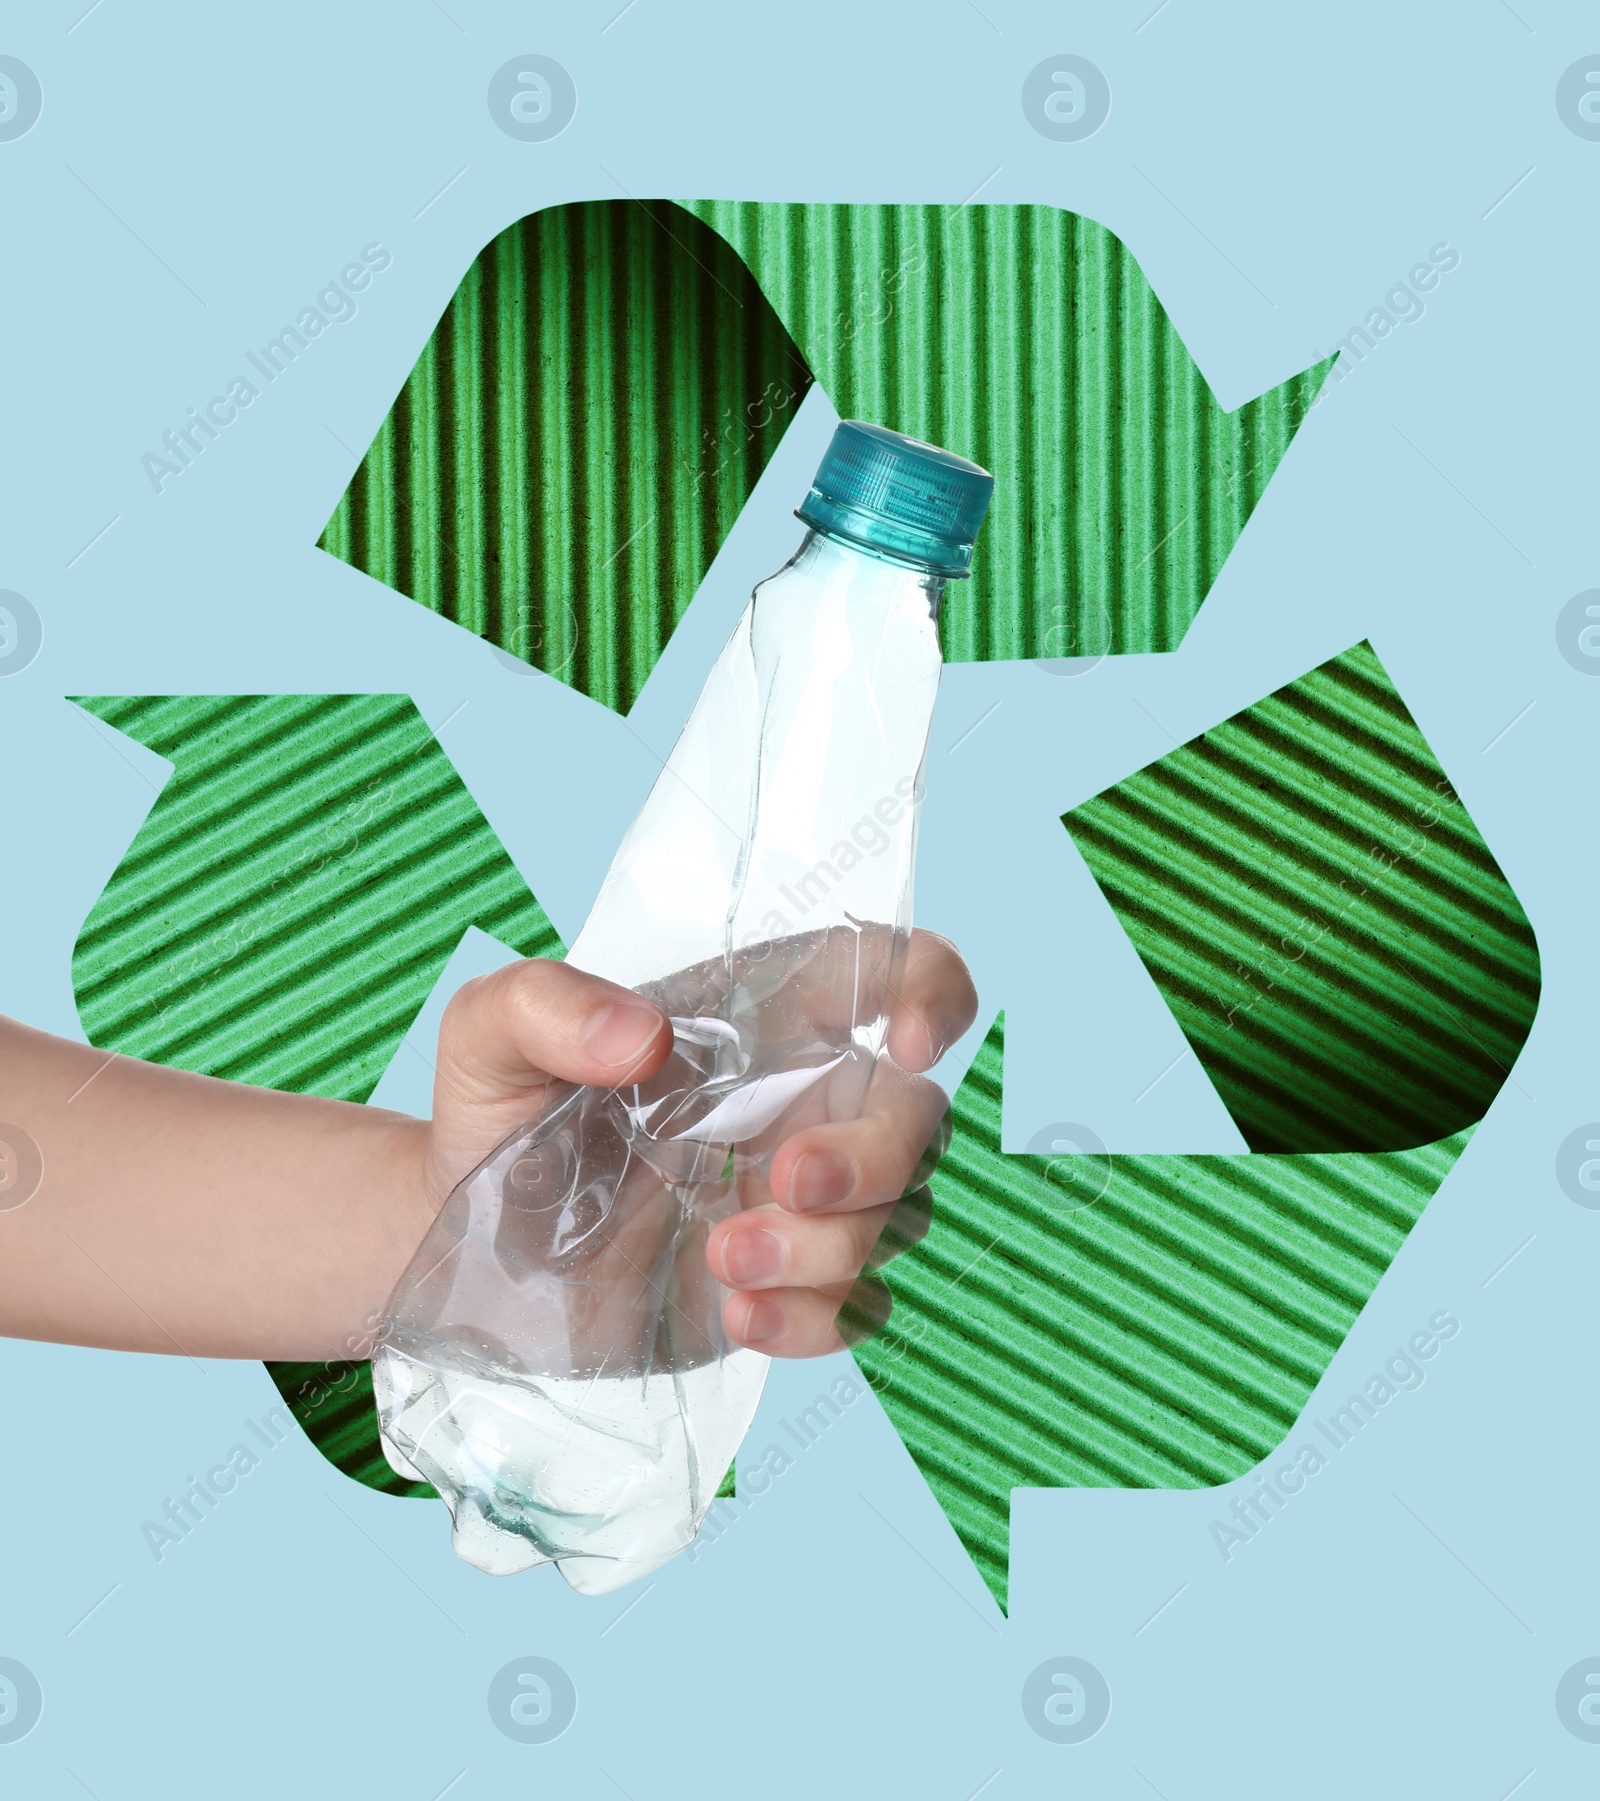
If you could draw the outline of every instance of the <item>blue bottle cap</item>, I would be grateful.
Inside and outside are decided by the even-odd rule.
[[[796,515],[809,525],[872,550],[924,565],[932,572],[947,577],[969,576],[974,542],[994,491],[993,475],[967,459],[878,425],[859,421],[844,421],[837,428],[808,495]]]

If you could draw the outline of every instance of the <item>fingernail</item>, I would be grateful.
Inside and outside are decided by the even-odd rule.
[[[790,1176],[788,1199],[790,1209],[797,1212],[815,1211],[842,1204],[855,1189],[857,1178],[856,1167],[851,1159],[839,1153],[822,1151],[804,1153],[797,1161]]]
[[[750,1302],[746,1312],[744,1327],[740,1335],[741,1342],[754,1348],[781,1338],[786,1326],[786,1313],[781,1304],[767,1297],[758,1296]]]
[[[776,1234],[764,1229],[747,1229],[731,1233],[725,1240],[721,1259],[728,1284],[736,1289],[769,1279],[779,1273],[784,1260],[784,1246]]]
[[[932,1024],[925,1024],[928,1048],[928,1058],[930,1067],[939,1061],[947,1047],[946,1040],[938,1034]]]
[[[583,1036],[581,1048],[588,1055],[607,1068],[625,1070],[640,1060],[660,1031],[661,1014],[643,1003],[618,1002],[606,1006],[590,1022]]]

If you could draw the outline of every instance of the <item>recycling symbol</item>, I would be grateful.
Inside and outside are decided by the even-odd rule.
[[[1077,805],[1060,822],[1247,1147],[1239,1155],[1124,1155],[1067,1121],[1017,1153],[1001,1148],[1006,1016],[999,1010],[953,1098],[943,1158],[891,1221],[868,1283],[889,1289],[889,1323],[855,1345],[857,1361],[998,1603],[1007,1605],[1011,1491],[1019,1487],[1202,1487],[1234,1480],[1273,1451],[1508,1075],[1538,1003],[1538,952],[1526,917],[1371,645],[1362,640]],[[1031,661],[1068,676],[1104,657],[1177,650],[1329,372],[1324,362],[1228,413],[1215,400],[1129,251],[1095,221],[1045,206],[924,207],[632,201],[565,204],[528,215],[494,238],[468,270],[319,537],[323,551],[625,720],[813,383],[838,407],[969,455],[999,475],[978,572],[940,622],[948,662]],[[78,705],[172,761],[173,774],[81,930],[72,967],[81,1021],[96,1046],[222,1077],[360,1102],[370,1095],[461,938],[474,925],[521,955],[562,955],[556,930],[407,696],[81,696]],[[350,1476],[390,1492],[432,1492],[394,1476],[378,1449],[365,1363],[268,1366],[320,1451]],[[860,1295],[844,1318],[882,1319],[881,1296]]]

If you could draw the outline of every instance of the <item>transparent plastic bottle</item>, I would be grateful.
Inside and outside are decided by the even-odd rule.
[[[580,1593],[605,1593],[649,1572],[692,1541],[757,1407],[769,1359],[725,1338],[722,1288],[705,1263],[706,1238],[721,1217],[767,1200],[772,1153],[801,1127],[860,1114],[908,942],[920,773],[940,671],[937,617],[946,579],[965,575],[994,483],[976,464],[874,425],[841,423],[799,515],[810,529],[793,559],[757,588],[611,869],[568,961],[654,998],[674,1021],[674,1051],[656,1077],[624,1090],[567,1087],[456,1187],[396,1289],[372,1364],[384,1450],[396,1471],[434,1483],[451,1509],[455,1550],[477,1568],[504,1575],[553,1559]]]

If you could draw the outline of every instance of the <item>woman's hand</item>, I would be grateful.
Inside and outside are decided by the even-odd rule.
[[[449,1005],[440,1035],[432,1121],[359,1105],[220,1081],[105,1053],[0,1018],[0,1089],[8,1119],[38,1146],[43,1179],[0,1205],[0,1334],[180,1355],[305,1360],[366,1357],[391,1292],[453,1187],[504,1138],[540,1112],[554,1081],[613,1087],[644,1080],[664,1064],[674,1043],[667,1016],[650,1000],[559,962],[530,959],[464,985]],[[710,1273],[735,1288],[723,1315],[730,1336],[781,1356],[809,1355],[835,1347],[834,1315],[939,1122],[945,1096],[919,1075],[973,1020],[976,1000],[963,963],[944,940],[914,933],[889,1034],[861,1119],[801,1129],[779,1147],[770,1166],[771,1194],[711,1232]]]
[[[976,1016],[976,995],[965,964],[947,940],[918,930],[912,936],[888,1031],[888,1055],[879,1059],[860,1118],[810,1126],[782,1142],[770,1163],[770,1197],[717,1225],[706,1250],[712,1274],[733,1291],[723,1310],[729,1337],[771,1355],[805,1358],[839,1348],[835,1317],[938,1130],[948,1099],[924,1074]],[[672,1047],[671,1029],[661,1009],[639,995],[562,963],[530,959],[467,984],[453,998],[441,1028],[433,1120],[424,1173],[425,1209],[436,1212],[452,1188],[493,1146],[540,1111],[553,1079],[611,1087],[643,1081],[662,1067]]]
[[[948,1097],[925,1073],[974,1020],[978,999],[965,963],[948,940],[914,930],[888,1027],[887,1052],[876,1064],[863,1112],[858,1119],[810,1126],[787,1139],[776,1152],[770,1170],[771,1200],[722,1221],[709,1236],[708,1259],[716,1277],[734,1291],[724,1306],[724,1325],[731,1338],[770,1355],[807,1358],[841,1348],[836,1318],[899,1199],[927,1167],[925,1159],[948,1105]]]

